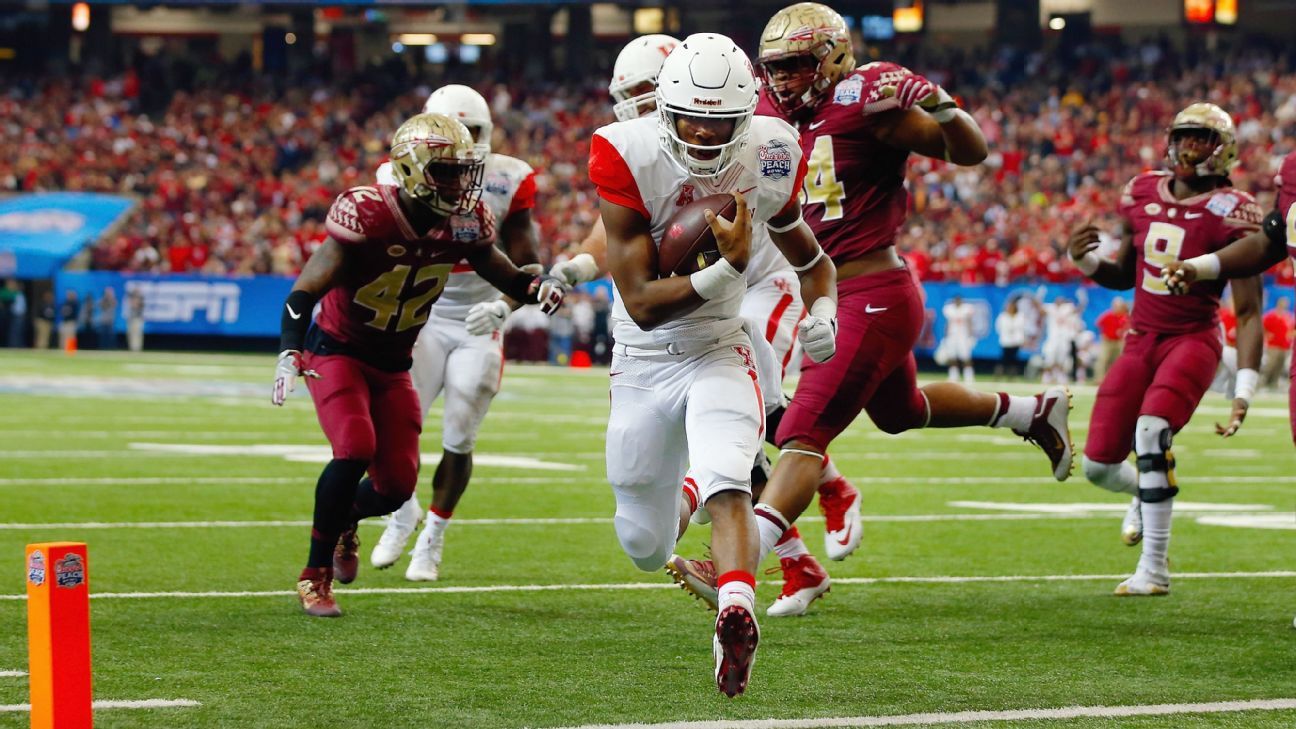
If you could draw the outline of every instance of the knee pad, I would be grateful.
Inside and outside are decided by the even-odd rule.
[[[751,482],[753,485],[758,484],[762,485],[768,482],[772,474],[772,464],[768,456],[763,449],[758,454],[751,471]]]
[[[1146,489],[1140,488],[1138,492],[1140,500],[1144,503],[1157,503],[1166,501],[1173,498],[1178,494],[1179,490],[1175,485],[1168,488],[1152,488]]]
[[[766,427],[764,435],[766,442],[777,446],[777,434],[781,420],[787,409],[786,405],[781,406],[766,414]]]
[[[619,511],[614,518],[614,527],[623,550],[639,570],[653,572],[661,569],[669,558],[674,545],[674,539],[666,539],[635,519],[627,517]]]
[[[1124,461],[1117,463],[1110,464],[1094,461],[1085,456],[1082,460],[1084,475],[1092,484],[1116,493],[1131,494],[1137,492],[1137,475],[1129,479],[1123,478],[1123,472],[1127,465]]]
[[[1171,451],[1173,436],[1169,422],[1162,417],[1145,415],[1138,417],[1135,434],[1135,449],[1137,466],[1140,473],[1159,472],[1173,473],[1174,461]]]

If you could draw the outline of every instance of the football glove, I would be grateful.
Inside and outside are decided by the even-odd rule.
[[[550,275],[561,279],[569,286],[574,286],[597,278],[599,272],[597,263],[591,254],[581,253],[570,259],[553,265],[549,271]]]
[[[953,119],[958,109],[957,103],[944,89],[922,76],[914,74],[904,78],[894,89],[893,95],[901,109],[908,109],[916,106],[929,114],[939,123],[945,123]]]
[[[552,315],[561,307],[566,293],[562,280],[549,275],[540,275],[533,280],[528,288],[528,295],[533,297],[540,306],[542,312],[547,315]]]
[[[469,310],[465,320],[467,333],[474,336],[487,335],[501,329],[512,310],[508,303],[502,300],[478,303]]]
[[[319,379],[320,375],[313,370],[304,369],[303,357],[301,352],[296,350],[284,350],[279,356],[275,371],[275,378],[272,393],[272,403],[277,406],[282,406],[286,399],[288,394],[294,390],[297,377],[301,376]]]
[[[815,301],[809,314],[798,323],[798,337],[804,351],[815,363],[824,363],[834,356],[836,347],[835,340],[837,332],[836,303],[825,297]]]

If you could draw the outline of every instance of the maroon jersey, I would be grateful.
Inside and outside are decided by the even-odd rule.
[[[1277,209],[1285,225],[1287,243],[1289,255],[1296,260],[1296,150],[1286,156],[1275,180],[1277,188]]]
[[[897,64],[880,62],[867,64],[841,79],[809,116],[793,121],[800,134],[800,143],[808,165],[803,191],[804,217],[824,249],[837,265],[893,244],[906,215],[908,195],[903,183],[908,152],[877,141],[873,132],[874,113],[896,107],[893,101],[883,96],[883,87],[892,86],[912,72]],[[763,89],[756,114],[780,116]]]
[[[1257,229],[1263,216],[1252,195],[1231,187],[1225,187],[1180,200],[1175,198],[1171,190],[1173,175],[1165,170],[1140,174],[1131,180],[1122,191],[1119,210],[1133,231],[1133,245],[1136,258],[1136,275],[1132,328],[1137,331],[1173,334],[1190,333],[1218,325],[1218,304],[1225,280],[1195,282],[1186,296],[1171,296],[1160,276],[1161,268],[1170,261],[1183,260],[1214,252]]]
[[[480,202],[472,215],[450,217],[421,236],[416,233],[398,204],[398,188],[391,185],[353,187],[338,197],[328,213],[325,225],[327,233],[342,245],[345,255],[339,279],[322,300],[315,325],[349,352],[366,361],[407,370],[413,345],[429,314],[430,307],[440,295],[455,264],[480,249],[494,244],[494,220],[488,208]]]

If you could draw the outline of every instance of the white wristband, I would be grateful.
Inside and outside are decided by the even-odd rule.
[[[1214,280],[1219,278],[1221,267],[1220,261],[1218,255],[1214,253],[1210,253],[1185,260],[1183,263],[1192,265],[1196,274],[1195,278],[1199,281]]]
[[[1246,368],[1238,371],[1236,379],[1235,394],[1235,399],[1241,399],[1250,404],[1251,399],[1254,397],[1258,383],[1259,373],[1253,369]]]
[[[718,262],[690,275],[690,282],[699,296],[705,300],[710,300],[723,294],[732,283],[743,280],[743,274],[739,271],[726,259],[722,257]]]
[[[825,256],[825,251],[820,247],[817,254],[806,264],[799,266],[793,266],[792,270],[798,274],[806,271],[816,266],[821,259]]]
[[[1092,276],[1098,269],[1103,260],[1093,251],[1089,251],[1084,256],[1079,259],[1072,258],[1074,265],[1083,273],[1087,276]]]
[[[803,221],[803,215],[798,215],[798,217],[792,222],[784,226],[777,227],[767,223],[766,226],[768,231],[781,234],[788,232],[799,226]]]
[[[576,270],[578,282],[586,282],[591,281],[598,277],[599,271],[598,264],[592,255],[588,253],[581,253],[570,259],[569,264]]]
[[[827,320],[831,320],[835,318],[837,311],[837,302],[830,297],[824,296],[815,300],[811,305],[809,312],[810,315]]]

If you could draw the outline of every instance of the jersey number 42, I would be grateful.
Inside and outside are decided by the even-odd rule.
[[[395,318],[395,332],[401,332],[423,324],[427,321],[432,303],[438,298],[446,284],[452,265],[448,264],[433,264],[420,267],[414,272],[411,280],[411,265],[398,265],[357,290],[354,299],[355,304],[374,312],[374,317],[366,325],[386,332]],[[409,293],[404,292],[409,281]],[[422,288],[422,293],[413,294]]]

